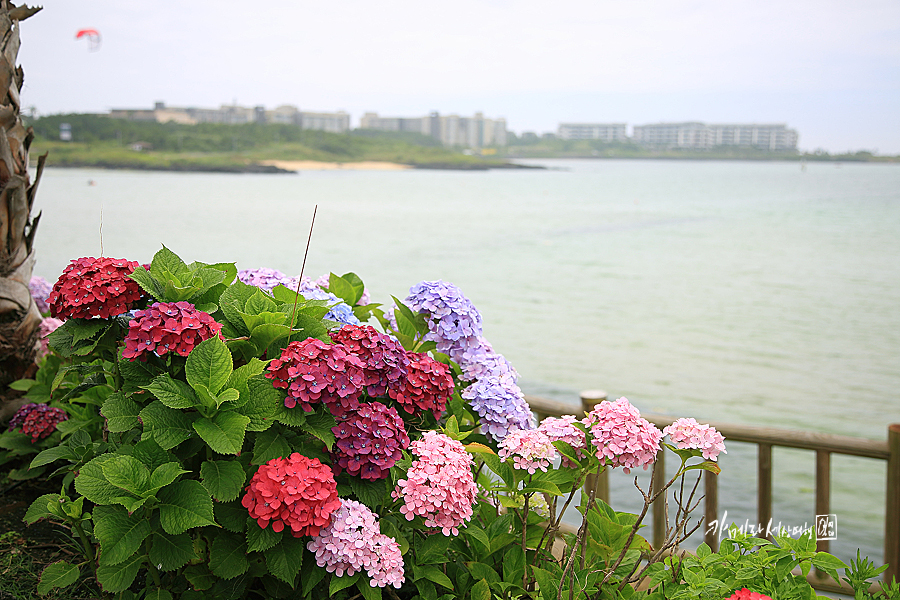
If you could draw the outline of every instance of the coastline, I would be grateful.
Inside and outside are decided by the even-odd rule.
[[[270,167],[274,167],[281,170],[294,172],[303,171],[340,170],[381,170],[385,171],[408,170],[414,167],[404,164],[381,161],[335,162],[330,162],[306,160],[261,160],[257,164]]]

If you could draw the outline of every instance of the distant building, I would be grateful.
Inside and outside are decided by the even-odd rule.
[[[457,115],[440,116],[436,111],[424,117],[380,117],[377,113],[369,112],[364,115],[360,122],[360,129],[419,133],[437,139],[445,146],[454,147],[481,148],[485,146],[507,146],[507,132],[505,119],[489,119],[484,117],[482,113],[477,113],[472,117],[461,117]]]
[[[189,107],[168,107],[162,102],[156,102],[153,109],[112,109],[108,115],[113,118],[144,121],[154,121],[162,123],[171,122],[190,125],[201,123],[243,124],[250,123],[273,123],[297,125],[303,129],[321,130],[336,133],[347,133],[350,129],[350,119],[348,114],[342,111],[336,113],[302,112],[296,106],[282,105],[273,110],[266,110],[264,106],[246,107],[235,105],[223,105],[216,109]]]
[[[567,140],[598,140],[606,142],[623,142],[627,141],[626,124],[622,123],[603,124],[597,123],[563,123],[559,125],[557,134],[560,139]]]
[[[636,143],[647,146],[670,148],[709,149],[720,146],[751,147],[766,150],[777,151],[796,150],[799,136],[796,130],[789,129],[783,124],[706,124],[699,122],[685,122],[683,123],[663,123],[635,126],[633,138]]]

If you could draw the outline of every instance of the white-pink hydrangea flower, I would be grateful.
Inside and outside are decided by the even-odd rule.
[[[472,517],[477,489],[472,472],[473,461],[461,443],[435,431],[426,431],[422,438],[411,443],[408,449],[419,458],[413,462],[407,473],[406,479],[400,480],[391,497],[402,498],[404,502],[399,511],[409,520],[413,520],[415,516],[423,517],[426,526],[440,528],[444,535],[458,535],[458,528]]]
[[[49,353],[49,343],[48,336],[59,327],[63,324],[62,320],[51,317],[47,317],[41,320],[39,328],[39,340],[40,346],[37,356],[38,360]]]
[[[504,459],[513,457],[514,468],[526,470],[532,475],[538,469],[546,472],[556,454],[556,449],[547,435],[538,429],[530,430],[513,429],[499,444],[499,458]]]
[[[315,554],[317,565],[340,577],[345,575],[350,576],[365,569],[370,579],[370,586],[384,587],[389,584],[399,589],[404,581],[403,561],[398,543],[392,538],[381,533],[376,514],[363,504],[352,500],[341,499],[341,508],[332,513],[332,522],[307,544],[307,549]]]
[[[720,452],[725,452],[724,436],[708,424],[701,425],[693,418],[680,418],[662,430],[665,435],[669,435],[673,443],[680,449],[698,449],[702,451],[702,455],[705,459],[716,461]]]
[[[586,437],[584,432],[573,424],[579,422],[574,415],[564,415],[559,418],[555,417],[547,417],[541,421],[538,430],[543,432],[552,441],[561,441],[570,445],[575,451],[577,458],[581,459],[585,456],[586,442]],[[572,461],[564,456],[561,456],[561,465],[565,467],[576,467],[577,465]]]
[[[596,454],[599,460],[609,459],[613,467],[623,467],[624,473],[630,473],[631,468],[642,467],[646,470],[649,465],[654,462],[663,434],[659,429],[640,416],[640,412],[623,397],[611,402],[607,401],[597,404],[583,421],[589,427],[593,437],[592,442],[597,448]]]

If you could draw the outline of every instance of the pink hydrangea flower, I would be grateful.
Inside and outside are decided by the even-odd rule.
[[[383,396],[389,388],[397,388],[402,380],[406,378],[408,361],[406,351],[397,340],[370,327],[348,324],[329,334],[333,342],[341,344],[363,362],[368,396],[374,397]]]
[[[562,441],[572,446],[576,453],[576,456],[580,459],[585,456],[586,442],[586,437],[584,432],[573,424],[577,422],[576,416],[571,415],[564,415],[560,418],[552,417],[548,417],[541,421],[538,430],[544,433],[552,441]],[[567,467],[577,467],[575,463],[562,455],[561,460],[561,465]]]
[[[68,414],[62,409],[38,403],[28,403],[19,408],[10,420],[7,429],[11,431],[19,426],[22,433],[30,435],[32,443],[50,436],[56,429],[56,424],[69,419]]]
[[[62,320],[51,317],[47,317],[41,320],[39,328],[39,338],[40,348],[37,357],[39,359],[47,355],[49,351],[49,345],[48,336],[64,323]]]
[[[746,588],[741,588],[743,589],[736,590],[733,595],[726,600],[773,600],[770,597],[760,593],[752,592]]]
[[[514,468],[526,470],[533,475],[537,469],[546,472],[556,454],[556,450],[548,436],[540,430],[513,430],[499,443],[499,458],[504,459],[513,457]]]
[[[592,442],[597,448],[595,456],[602,461],[608,459],[613,467],[623,467],[624,473],[630,473],[631,468],[642,467],[646,470],[649,465],[655,461],[663,434],[659,429],[640,416],[640,412],[623,397],[612,402],[608,401],[597,404],[584,421],[589,428],[593,437]]]
[[[196,309],[193,304],[185,301],[174,303],[156,302],[146,309],[135,311],[134,316],[129,323],[129,329],[124,341],[123,357],[132,361],[136,359],[146,361],[148,355],[163,356],[168,353],[175,353],[183,357],[188,356],[195,346],[201,342],[216,336],[222,337],[220,333],[222,326],[207,313]]]
[[[426,431],[422,438],[411,443],[410,450],[419,458],[412,463],[405,479],[400,480],[392,495],[394,499],[402,498],[404,503],[399,510],[409,521],[418,516],[423,518],[426,526],[440,528],[444,535],[458,535],[458,527],[471,518],[477,491],[472,472],[473,461],[461,443],[435,431]]]
[[[403,560],[396,540],[380,533],[380,526],[377,520],[377,515],[364,505],[352,500],[341,499],[341,507],[333,513],[331,523],[320,531],[307,545],[307,549],[315,554],[317,565],[340,577],[351,576],[365,569],[370,579],[370,586],[375,587],[384,587],[390,584],[399,589],[404,581]]]
[[[435,419],[439,419],[454,391],[454,383],[448,366],[435,360],[425,353],[407,352],[406,375],[398,381],[396,385],[388,386],[388,395],[397,402],[404,411],[411,414],[416,414],[421,411],[431,411]]]
[[[702,455],[705,459],[716,461],[720,452],[726,453],[723,435],[714,428],[707,424],[702,425],[692,418],[680,418],[662,430],[664,435],[669,435],[673,443],[680,449],[698,449],[702,451]]]
[[[85,257],[71,261],[53,287],[48,299],[52,317],[64,319],[73,318],[89,319],[95,316],[109,318],[125,313],[139,300],[143,297],[143,292],[138,283],[129,277],[137,266],[137,262],[122,259]]]

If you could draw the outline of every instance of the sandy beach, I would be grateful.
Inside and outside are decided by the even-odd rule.
[[[411,169],[412,166],[388,162],[376,161],[348,162],[346,163],[302,160],[297,161],[285,160],[265,160],[258,164],[274,166],[281,169],[292,171],[315,170],[402,170]]]

